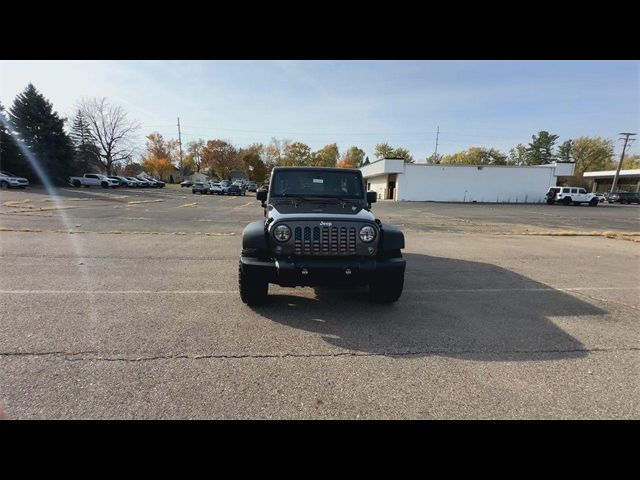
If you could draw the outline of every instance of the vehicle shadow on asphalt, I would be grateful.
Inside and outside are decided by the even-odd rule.
[[[271,291],[269,304],[253,309],[269,320],[294,328],[317,333],[329,344],[348,350],[404,358],[415,356],[437,355],[483,361],[504,361],[551,360],[585,357],[588,353],[583,344],[553,323],[551,317],[602,315],[608,312],[573,296],[500,267],[486,263],[406,253],[407,266],[404,291],[399,301],[391,305],[380,305],[369,302],[367,288],[346,290],[315,288],[315,299]]]

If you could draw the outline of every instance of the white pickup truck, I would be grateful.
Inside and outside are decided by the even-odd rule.
[[[81,177],[77,177],[73,176],[68,178],[68,184],[72,186],[77,187],[83,186],[87,188],[94,186],[100,186],[104,188],[113,187],[111,188],[119,187],[119,181],[100,174],[85,174]]]
[[[547,204],[561,203],[565,205],[578,205],[582,203],[585,203],[592,207],[596,207],[600,201],[597,195],[593,193],[588,193],[585,188],[575,187],[562,187],[557,186],[553,187],[550,187],[547,193]]]

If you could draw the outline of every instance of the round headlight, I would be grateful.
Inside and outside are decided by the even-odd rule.
[[[276,240],[280,242],[285,242],[289,240],[291,236],[291,232],[290,228],[286,225],[282,224],[277,226],[274,230],[273,235]]]
[[[374,240],[376,236],[376,230],[372,226],[366,225],[360,229],[359,235],[361,240],[364,242],[368,243]]]

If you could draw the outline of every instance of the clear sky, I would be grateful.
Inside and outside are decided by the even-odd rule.
[[[30,81],[48,98],[61,115],[71,117],[76,101],[82,97],[105,97],[125,108],[133,118],[141,122],[140,145],[148,132],[157,131],[168,137],[177,137],[177,116],[182,124],[183,144],[194,139],[227,139],[239,147],[255,142],[269,143],[271,136],[305,142],[314,150],[335,141],[343,153],[351,144],[363,148],[372,161],[374,144],[384,142],[408,148],[417,160],[422,160],[435,150],[436,128],[440,126],[439,153],[450,153],[474,146],[496,147],[506,152],[517,143],[525,144],[541,129],[560,135],[560,142],[578,136],[600,136],[616,140],[616,153],[622,149],[617,133],[628,131],[640,133],[640,62],[632,61],[4,61],[0,63],[0,101],[8,109],[15,97]],[[640,151],[636,142],[631,152]]]

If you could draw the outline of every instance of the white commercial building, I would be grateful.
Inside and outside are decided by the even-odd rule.
[[[381,159],[361,167],[369,191],[377,191],[379,199],[391,199],[399,201],[483,202],[502,203],[536,203],[545,202],[548,188],[556,185],[557,176],[572,176],[574,169],[574,163],[558,163],[536,166],[483,166],[406,163],[401,159]]]

